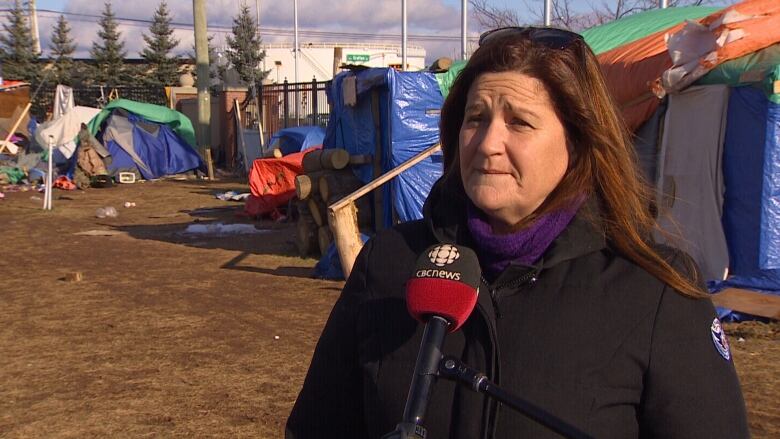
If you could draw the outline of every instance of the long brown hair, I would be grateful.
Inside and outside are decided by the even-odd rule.
[[[595,195],[600,207],[597,220],[608,242],[619,252],[680,293],[693,297],[706,297],[696,280],[697,275],[691,261],[684,259],[686,273],[678,272],[652,244],[652,233],[660,229],[650,210],[652,199],[650,189],[640,176],[630,135],[608,91],[596,57],[582,40],[576,39],[563,49],[550,48],[532,41],[521,33],[489,40],[478,48],[452,85],[441,112],[440,135],[444,158],[444,183],[449,190],[465,196],[460,174],[459,150],[459,133],[463,120],[468,90],[481,73],[513,71],[534,77],[543,83],[564,126],[570,150],[569,167],[563,179],[540,207],[523,222],[530,222],[540,215],[561,208],[577,197]]]

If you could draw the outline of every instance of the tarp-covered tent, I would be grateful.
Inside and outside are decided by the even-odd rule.
[[[780,173],[780,97],[777,93],[780,65],[780,1],[749,0],[702,17],[700,8],[673,8],[640,14],[585,32],[586,40],[597,48],[601,42],[593,37],[613,34],[615,41],[627,34],[627,29],[614,34],[631,20],[638,22],[652,16],[668,27],[616,47],[604,47],[599,57],[611,91],[619,103],[630,128],[638,132],[637,147],[647,177],[657,188],[657,204],[665,230],[682,234],[682,244],[698,261],[713,291],[730,286],[780,293],[780,185],[777,178]],[[726,265],[728,277],[722,281]],[[662,215],[670,214],[671,221]]]
[[[113,158],[108,171],[113,172],[128,169],[137,169],[144,179],[153,179],[204,168],[203,162],[196,151],[195,135],[191,121],[181,113],[166,107],[123,99],[118,99],[109,103],[88,125],[91,133],[106,146]]]
[[[687,20],[700,19],[718,11],[721,7],[687,6],[661,9],[654,9],[631,15],[624,18],[585,30],[581,34],[593,52],[597,55],[640,39],[660,31],[664,31]]]
[[[263,158],[254,160],[249,176],[250,194],[246,200],[244,210],[247,215],[254,216],[260,216],[273,212],[276,208],[287,204],[295,195],[295,177],[303,173],[302,161],[305,152],[299,151],[284,156],[280,158]]]
[[[279,149],[282,153],[282,155],[286,155],[307,150],[314,147],[322,146],[325,135],[325,129],[319,126],[298,126],[294,127],[283,128],[274,133],[269,141],[268,146],[264,149],[268,150]]]
[[[323,148],[344,148],[351,154],[364,154],[381,157],[379,173],[388,172],[439,141],[438,129],[440,110],[443,103],[443,96],[435,75],[428,72],[401,72],[388,68],[372,68],[356,72],[344,72],[335,77],[328,92],[331,111]],[[383,198],[384,225],[389,226],[396,219],[402,222],[420,218],[422,214],[422,206],[434,182],[438,179],[442,171],[441,152],[424,160],[399,175],[380,191]],[[373,165],[367,164],[356,168],[356,175],[365,183],[377,177]]]
[[[780,16],[780,3],[775,0],[748,0],[723,9],[698,20],[689,20],[602,53],[598,56],[612,94],[622,109],[627,123],[632,130],[637,128],[652,115],[659,103],[659,98],[668,93],[681,90],[694,82],[724,62],[761,50],[780,41],[780,27],[776,24]]]

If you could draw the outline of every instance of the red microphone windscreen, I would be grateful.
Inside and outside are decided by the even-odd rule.
[[[454,332],[466,321],[476,305],[480,278],[480,271],[477,257],[470,248],[448,244],[440,244],[430,248],[419,257],[413,277],[406,284],[406,302],[410,314],[418,320],[424,322],[433,315],[441,316],[450,322],[449,332]]]

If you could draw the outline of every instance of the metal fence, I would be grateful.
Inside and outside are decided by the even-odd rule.
[[[269,139],[279,129],[293,126],[312,125],[327,126],[330,111],[330,107],[327,97],[326,91],[330,81],[319,82],[315,80],[302,83],[290,83],[286,80],[280,84],[262,85],[261,90],[261,109],[263,129]]]
[[[167,98],[164,87],[140,86],[121,86],[111,87],[90,86],[72,88],[75,105],[101,108],[111,100],[117,98],[125,98],[140,102],[168,106]],[[46,115],[53,111],[54,100],[56,85],[44,84],[32,104],[31,111],[41,121],[46,120]]]

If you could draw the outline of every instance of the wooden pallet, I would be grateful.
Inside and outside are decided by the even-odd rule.
[[[735,311],[747,313],[753,315],[780,320],[780,296],[743,289],[729,288],[712,295],[712,300],[715,305],[731,309]]]

